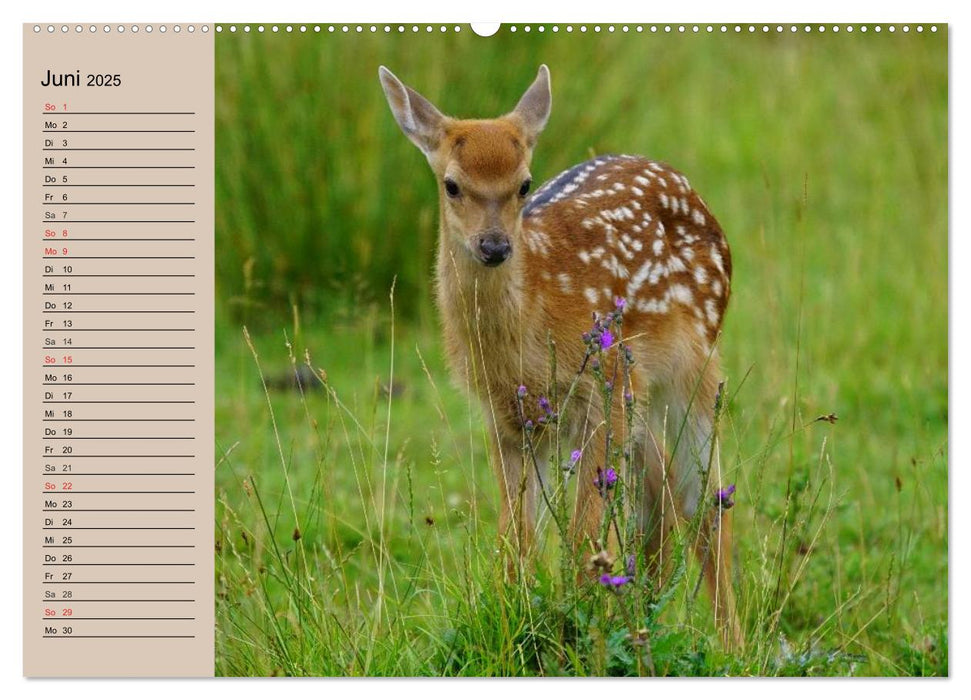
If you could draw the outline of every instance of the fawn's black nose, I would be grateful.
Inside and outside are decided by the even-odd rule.
[[[480,236],[478,247],[480,258],[485,265],[489,267],[494,267],[499,265],[511,256],[512,248],[508,237],[503,234],[490,233]]]

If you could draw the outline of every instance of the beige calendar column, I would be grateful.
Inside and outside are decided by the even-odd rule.
[[[213,159],[214,155],[213,32],[210,25],[29,25],[24,26],[24,670],[28,676],[204,676],[213,674]]]

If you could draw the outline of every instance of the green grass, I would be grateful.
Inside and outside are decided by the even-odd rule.
[[[684,36],[508,34],[481,40],[466,30],[457,36],[220,36],[217,42],[217,673],[229,675],[599,675],[649,672],[628,638],[630,614],[648,631],[654,673],[677,675],[946,675],[948,671],[947,38],[943,35]],[[642,597],[563,585],[552,526],[535,582],[505,585],[494,554],[497,495],[479,409],[451,384],[444,370],[431,292],[436,190],[422,158],[392,122],[376,79],[381,62],[448,112],[469,117],[509,110],[543,61],[552,71],[555,108],[532,165],[537,182],[596,152],[637,152],[670,162],[688,175],[727,231],[736,269],[721,354],[731,396],[721,427],[723,465],[736,483],[737,588],[749,645],[740,654],[721,651],[704,594],[695,598],[695,565],[660,592],[639,581]],[[282,386],[306,353],[327,376],[303,393]],[[260,366],[243,338],[242,325],[249,327]],[[388,294],[395,279],[395,314]],[[838,422],[814,421],[833,412]]]

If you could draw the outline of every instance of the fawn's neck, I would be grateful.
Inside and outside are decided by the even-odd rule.
[[[496,386],[515,385],[524,379],[523,355],[529,355],[541,334],[537,331],[541,312],[529,299],[524,250],[514,250],[511,258],[497,267],[489,268],[474,259],[443,227],[440,233],[437,269],[438,299],[444,326],[446,349],[453,367],[460,370],[471,355],[478,358],[489,379],[489,384]]]

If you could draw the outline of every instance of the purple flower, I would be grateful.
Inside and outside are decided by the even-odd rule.
[[[524,426],[525,428],[528,432],[533,430],[534,428],[534,424],[532,420],[526,420]]]
[[[582,450],[576,449],[571,452],[570,458],[572,466],[578,463],[582,456]]]
[[[610,329],[604,329],[601,334],[599,340],[601,349],[605,350],[609,348],[613,343],[613,337],[609,330]]]
[[[725,489],[721,489],[716,492],[715,505],[720,508],[726,510],[734,506],[734,502],[732,496],[736,490],[735,484],[732,484]]]
[[[615,590],[619,590],[624,585],[630,582],[631,578],[627,576],[613,576],[608,573],[604,573],[599,579],[599,582],[606,587],[611,587]]]
[[[605,471],[598,468],[598,475],[594,482],[598,489],[602,491],[608,490],[613,487],[617,480],[617,476],[616,472],[613,468],[609,468]]]
[[[540,409],[544,411],[547,414],[551,414],[552,410],[551,406],[548,400],[545,396],[539,396],[538,402]]]
[[[629,576],[633,577],[636,571],[636,557],[633,553],[628,555],[626,562],[626,572]]]
[[[522,399],[523,397],[524,399],[527,394],[527,390],[525,386],[526,385],[520,385],[517,390],[517,394],[518,398]]]
[[[622,297],[615,297],[615,308],[619,311],[623,311],[626,306],[626,300]]]

